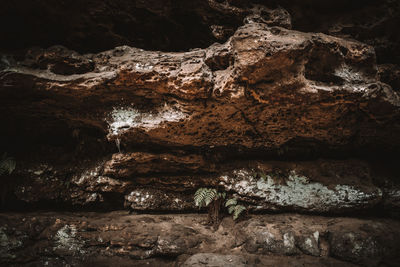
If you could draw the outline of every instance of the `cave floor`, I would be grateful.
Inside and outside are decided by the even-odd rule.
[[[390,266],[398,262],[396,250],[399,246],[399,236],[400,222],[392,219],[373,218],[329,217],[289,213],[279,214],[247,215],[235,222],[231,217],[225,216],[216,231],[205,223],[207,219],[207,214],[132,214],[126,211],[116,211],[107,213],[89,212],[45,212],[23,213],[0,213],[0,265],[9,266],[106,266],[199,266],[329,266],[380,265],[385,264]]]

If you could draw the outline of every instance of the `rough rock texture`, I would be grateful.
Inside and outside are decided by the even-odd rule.
[[[192,256],[187,260],[185,262],[182,266],[205,266],[203,265],[210,266],[231,266],[229,267],[239,266],[243,267],[244,266],[248,266],[246,260],[238,256],[234,255],[222,255],[210,253],[200,253]]]
[[[67,73],[80,73],[86,61],[93,63],[93,70],[88,70],[83,74],[63,75],[52,72],[52,68],[63,69],[49,62],[43,70],[34,68],[45,57],[51,57],[63,48],[58,47],[45,51],[31,51],[31,58],[4,70],[1,78],[3,95],[5,95],[3,109],[10,114],[24,113],[32,122],[46,115],[70,133],[69,139],[79,138],[81,127],[94,132],[100,137],[108,131],[108,140],[119,138],[122,148],[130,149],[134,146],[146,144],[169,146],[191,146],[195,148],[210,146],[271,150],[292,142],[291,149],[296,149],[296,139],[315,143],[317,151],[322,145],[338,149],[348,146],[355,150],[371,146],[376,149],[399,149],[399,142],[397,137],[400,100],[398,95],[387,85],[378,81],[373,48],[357,42],[343,40],[320,34],[307,34],[275,27],[269,28],[264,24],[252,23],[241,27],[226,44],[213,46],[208,49],[182,53],[149,52],[127,47],[123,47],[92,56],[71,56],[77,62],[64,66]],[[15,102],[20,91],[26,91],[39,99],[22,107]],[[31,138],[44,138],[55,133],[48,131],[48,125],[36,126],[31,133]],[[11,137],[12,125],[5,124],[6,133]],[[70,100],[60,109],[59,102],[66,98]]]
[[[348,218],[330,218],[314,216],[303,216],[292,214],[255,216],[235,224],[231,218],[225,218],[216,232],[204,227],[201,223],[206,217],[202,215],[130,215],[125,212],[114,212],[110,213],[58,213],[0,214],[0,236],[1,264],[6,264],[22,266],[61,265],[86,266],[97,261],[104,262],[121,262],[123,267],[135,262],[154,266],[156,262],[171,266],[199,266],[204,263],[210,266],[264,266],[275,263],[280,263],[289,266],[297,266],[301,263],[310,266],[353,266],[352,263],[373,266],[395,266],[399,256],[397,252],[400,238],[399,222],[386,219],[365,220]],[[292,261],[288,260],[284,255],[293,255]]]
[[[321,34],[303,33],[261,23],[250,22],[237,30],[225,45],[216,44],[207,49],[181,53],[150,52],[125,46],[95,55],[80,55],[58,46],[45,50],[31,50],[25,60],[6,67],[0,77],[3,95],[0,115],[3,120],[6,150],[22,154],[21,166],[16,173],[23,181],[12,194],[19,200],[30,202],[53,199],[71,205],[104,202],[113,205],[107,198],[113,198],[119,209],[124,198],[133,209],[184,210],[193,207],[188,201],[196,187],[217,185],[252,202],[261,209],[290,209],[322,212],[373,207],[383,199],[382,189],[375,185],[380,174],[371,174],[367,163],[354,164],[358,172],[350,172],[354,163],[327,163],[326,167],[338,170],[324,170],[331,179],[306,176],[296,172],[296,168],[306,169],[289,163],[278,166],[278,176],[272,170],[275,164],[267,161],[272,158],[298,158],[335,155],[357,156],[364,152],[386,154],[400,150],[400,97],[390,86],[379,81],[373,48],[359,42],[340,39]],[[165,194],[158,188],[141,189],[158,183],[171,192]],[[270,171],[262,180],[256,172],[263,173],[263,163]],[[340,178],[349,169],[351,177]],[[144,197],[150,200],[148,204],[141,203]],[[250,155],[255,161],[242,160]],[[32,162],[31,155],[39,156]],[[266,200],[261,203],[251,198]],[[318,161],[311,168],[318,168]]]
[[[190,1],[178,0],[153,0],[149,1],[135,0],[102,1],[98,0],[84,0],[55,3],[45,0],[32,1],[24,0],[18,0],[1,4],[0,19],[1,25],[11,25],[0,29],[0,33],[4,41],[0,44],[1,48],[9,50],[22,49],[33,46],[47,47],[60,44],[81,52],[97,52],[113,48],[124,44],[151,50],[176,51],[199,47],[206,47],[216,41],[226,41],[242,23],[244,19],[269,23],[273,26],[285,26],[308,32],[321,32],[347,38],[349,37],[373,45],[376,49],[381,63],[400,63],[398,30],[400,6],[398,1],[388,0],[349,1],[345,0],[328,1],[310,0],[225,0],[194,0]]]
[[[291,211],[329,213],[343,213],[379,209],[394,215],[399,212],[399,187],[390,183],[396,178],[390,178],[387,173],[378,172],[367,162],[356,160],[326,160],[295,162],[238,161],[226,164],[220,164],[218,171],[211,162],[202,161],[190,156],[184,157],[166,157],[161,161],[159,156],[147,153],[134,153],[144,158],[129,159],[130,164],[147,161],[151,168],[141,168],[139,164],[129,172],[120,160],[123,155],[119,154],[109,161],[102,161],[87,169],[81,170],[71,167],[63,169],[43,164],[36,166],[25,166],[27,171],[16,171],[15,176],[26,175],[26,180],[20,180],[5,193],[9,198],[4,199],[6,205],[10,204],[27,203],[44,207],[50,204],[72,207],[119,209],[126,207],[139,211],[187,211],[194,210],[193,193],[198,187],[216,187],[246,203],[250,209],[257,210]],[[203,163],[202,172],[198,172],[196,168],[184,169],[194,161]],[[178,159],[183,161],[171,164]],[[155,164],[154,159],[159,160]]]
[[[397,33],[400,20],[400,5],[399,1],[386,0],[380,1],[347,1],[341,0],[328,3],[323,3],[319,1],[306,1],[314,7],[312,8],[304,8],[304,1],[287,1],[294,2],[288,10],[291,11],[294,28],[303,31],[323,32],[332,35],[344,38],[352,38],[374,46],[377,54],[379,63],[389,63],[400,64],[400,51],[399,53],[400,38]]]
[[[400,13],[400,2],[391,0],[347,1],[288,0],[274,1],[253,0],[135,1],[78,1],[61,2],[19,0],[0,4],[0,23],[13,26],[1,28],[0,61],[0,149],[16,158],[18,168],[10,175],[3,175],[0,191],[1,215],[0,235],[2,262],[9,264],[60,265],[108,265],[112,262],[127,266],[187,264],[232,265],[277,265],[336,266],[343,263],[365,265],[398,265],[398,222],[379,218],[400,219],[400,186],[398,160],[400,149],[400,52],[398,29]],[[288,215],[272,217],[273,227],[264,216],[223,227],[224,233],[217,232],[219,238],[233,245],[223,246],[204,227],[190,225],[197,220],[192,215],[164,217],[90,213],[84,220],[81,213],[62,214],[56,212],[81,210],[103,212],[123,209],[141,213],[152,212],[194,212],[193,194],[199,187],[213,187],[238,200],[250,212],[292,212],[333,216],[329,218]],[[7,212],[44,210],[53,212],[26,216]],[[360,219],[336,217],[341,215],[365,218]],[[37,229],[30,224],[30,220],[37,221]]]
[[[272,10],[265,7],[260,8],[247,5],[241,7],[214,0],[195,0],[191,1],[179,0],[153,0],[149,1],[135,0],[109,0],[105,1],[89,0],[54,3],[44,0],[33,2],[23,0],[2,4],[1,23],[13,25],[1,29],[0,33],[7,42],[1,44],[1,47],[12,50],[25,48],[31,46],[49,46],[57,44],[61,44],[82,52],[97,52],[113,48],[124,44],[154,50],[174,51],[187,50],[194,47],[206,47],[216,41],[226,41],[249,14],[251,17],[275,24],[277,20],[286,25],[291,25],[287,11],[282,9]]]
[[[319,212],[339,212],[368,209],[383,205],[389,211],[398,192],[395,172],[388,162],[389,171],[375,170],[369,161],[321,161],[296,163],[296,159],[327,157],[365,157],[366,153],[374,158],[400,152],[400,99],[398,93],[382,81],[397,87],[395,64],[377,65],[373,47],[354,40],[342,39],[318,33],[304,33],[292,30],[290,15],[282,8],[272,9],[260,6],[224,6],[247,15],[244,24],[223,44],[214,44],[207,48],[177,53],[150,51],[124,46],[96,54],[80,54],[58,45],[47,49],[31,48],[21,60],[11,55],[4,56],[1,77],[1,119],[3,127],[1,146],[17,155],[19,167],[2,192],[2,205],[39,205],[49,202],[66,207],[131,208],[137,210],[192,210],[191,194],[200,186],[218,186],[260,210],[291,210]],[[286,163],[271,162],[270,159],[292,159]],[[215,2],[213,8],[222,7]]]
[[[378,72],[380,76],[381,81],[382,81],[390,85],[391,85],[394,90],[399,91],[400,85],[400,67],[399,65],[391,64],[381,64],[383,65],[378,65]]]

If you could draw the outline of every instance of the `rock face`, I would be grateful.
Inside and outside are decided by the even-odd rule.
[[[41,100],[23,106],[35,120],[35,107],[51,118],[59,107],[55,98],[68,98],[69,102],[64,104],[63,127],[72,128],[78,140],[82,128],[87,128],[101,136],[108,132],[108,140],[118,139],[123,150],[131,150],[133,146],[147,144],[179,147],[188,146],[198,149],[205,146],[226,147],[239,147],[269,151],[286,145],[295,150],[297,144],[303,140],[313,144],[318,151],[327,146],[334,150],[349,148],[358,149],[369,147],[384,149],[398,149],[399,96],[387,85],[379,82],[372,47],[356,42],[339,39],[320,34],[306,34],[253,22],[242,27],[224,45],[214,45],[208,49],[182,53],[149,52],[127,47],[122,47],[96,55],[77,56],[72,53],[74,64],[65,59],[63,68],[51,63],[58,51],[70,53],[59,47],[44,51],[31,51],[32,58],[3,70],[2,82],[4,94],[8,97],[5,103],[8,113],[17,114],[19,106],[10,107],[10,100],[21,90],[41,94]],[[31,138],[48,137],[49,133],[43,126],[32,133]],[[32,69],[43,61],[48,63],[42,69]],[[87,62],[91,63],[92,69],[84,67]],[[5,127],[11,131],[13,127]]]
[[[46,265],[53,266],[67,265],[78,266],[87,266],[98,262],[121,262],[121,266],[132,264],[177,266],[173,264],[185,266],[247,266],[264,266],[272,264],[283,264],[289,266],[296,266],[300,263],[313,266],[353,266],[357,264],[372,266],[395,266],[399,256],[397,252],[400,234],[398,221],[383,219],[366,220],[347,218],[332,218],[284,214],[280,215],[256,216],[235,224],[231,218],[225,218],[216,233],[200,224],[206,217],[202,215],[130,215],[125,212],[112,213],[58,213],[0,214],[0,243],[1,263],[36,266]],[[287,262],[285,255],[297,256],[295,261]],[[191,258],[187,254],[195,254]]]
[[[216,44],[207,49],[181,53],[149,52],[125,46],[95,55],[80,55],[58,46],[45,50],[30,51],[26,59],[3,70],[1,78],[3,98],[1,114],[6,138],[5,147],[25,155],[27,150],[39,156],[38,161],[23,158],[21,165],[26,161],[29,166],[18,169],[17,175],[29,180],[29,186],[20,182],[16,195],[18,200],[26,201],[53,200],[64,201],[69,205],[101,202],[105,200],[104,192],[119,196],[119,203],[126,202],[134,209],[184,210],[192,208],[188,196],[199,186],[219,185],[227,191],[238,195],[262,209],[289,209],[321,212],[372,207],[383,200],[382,189],[367,163],[340,162],[328,161],[325,167],[338,170],[323,170],[330,179],[311,178],[296,172],[295,162],[275,167],[267,161],[274,158],[298,158],[335,155],[357,156],[366,151],[373,153],[387,153],[400,150],[399,127],[400,97],[390,86],[379,81],[373,48],[364,44],[320,34],[304,33],[256,22],[251,22],[242,27],[224,44]],[[360,172],[351,172],[352,179],[340,178],[339,172],[346,172],[354,165]],[[168,206],[151,203],[141,203],[145,191],[149,201],[153,196]],[[163,196],[159,188],[146,188],[158,183],[171,192]],[[263,173],[263,163],[271,171],[262,180],[257,173]],[[47,197],[42,187],[51,187]],[[242,160],[249,156],[255,160]],[[319,163],[309,165],[315,169]],[[253,199],[266,199],[261,203]],[[45,150],[48,159],[42,158]]]
[[[28,225],[21,225],[19,230],[0,226],[2,261],[8,264],[29,263],[13,252],[31,255],[36,263],[85,265],[98,263],[85,256],[100,251],[99,263],[106,264],[111,258],[123,264],[143,264],[150,258],[149,264],[171,264],[172,257],[187,265],[232,265],[283,264],[289,255],[302,255],[299,261],[306,265],[335,265],[338,260],[353,264],[389,265],[398,261],[393,252],[398,244],[387,236],[386,224],[398,236],[392,221],[369,227],[372,233],[352,225],[368,224],[355,219],[338,219],[341,223],[320,227],[316,224],[328,221],[320,217],[315,224],[309,217],[300,217],[316,227],[290,228],[280,224],[276,230],[259,218],[232,226],[240,252],[221,248],[205,249],[200,243],[208,238],[201,229],[177,222],[164,224],[159,217],[146,217],[149,222],[125,224],[121,216],[88,228],[88,235],[79,235],[87,227],[75,222],[75,215],[55,215],[57,211],[110,211],[126,209],[136,212],[192,212],[196,210],[193,201],[193,193],[200,187],[215,188],[238,200],[251,212],[287,212],[336,216],[343,215],[400,218],[400,189],[397,156],[400,152],[400,61],[397,29],[400,7],[397,1],[327,1],[233,1],[198,0],[194,1],[87,1],[55,4],[42,1],[19,1],[0,5],[0,22],[14,25],[13,29],[2,27],[0,34],[7,40],[0,45],[0,116],[1,128],[0,149],[17,158],[17,169],[10,175],[1,177],[4,185],[0,191],[1,209],[5,211],[52,210],[52,215],[40,214],[38,233],[24,233]],[[48,242],[38,254],[29,250],[41,241],[38,235],[47,228],[56,251],[64,251],[46,259]],[[1,220],[10,225],[22,216],[5,213]],[[117,237],[97,229],[116,226]],[[78,262],[65,260],[65,250],[69,256],[79,253]],[[258,255],[277,254],[276,263]],[[84,221],[98,223],[94,212]],[[178,235],[158,232],[167,229]],[[102,235],[92,237],[91,230]],[[127,256],[138,261],[126,262]],[[36,24],[22,22],[34,20]]]
[[[187,260],[182,266],[205,266],[203,265],[210,266],[247,266],[247,261],[238,256],[234,255],[221,255],[209,253],[200,253],[194,255]]]

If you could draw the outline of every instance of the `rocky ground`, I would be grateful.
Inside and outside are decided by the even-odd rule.
[[[42,0],[35,2],[20,0],[0,4],[0,23],[13,27],[1,27],[0,34],[5,40],[0,47],[0,149],[15,157],[18,166],[11,175],[2,176],[0,226],[0,265],[54,266],[133,265],[239,266],[244,265],[335,266],[340,265],[397,266],[399,246],[400,188],[398,157],[400,150],[400,41],[397,33],[400,15],[400,1],[296,1],[219,1],[209,0],[183,1],[85,1],[55,4]],[[215,188],[236,199],[247,208],[248,215],[236,224],[227,216],[215,232],[200,223],[206,218],[193,212],[198,211],[193,202],[194,191],[202,187]]]
[[[277,264],[285,266],[354,266],[358,264],[372,266],[395,266],[399,259],[398,250],[400,239],[399,227],[400,222],[389,219],[360,219],[341,217],[308,216],[295,214],[261,215],[251,215],[235,223],[231,218],[226,217],[216,231],[202,224],[207,217],[197,214],[180,215],[176,214],[162,215],[133,215],[126,212],[96,213],[72,213],[36,212],[27,214],[13,213],[0,215],[0,241],[1,259],[3,263],[7,262],[14,266],[85,266],[117,264],[122,266],[160,265],[170,266],[273,266]]]

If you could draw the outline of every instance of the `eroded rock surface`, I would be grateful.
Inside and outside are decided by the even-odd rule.
[[[2,72],[1,79],[2,107],[1,117],[7,142],[2,144],[6,149],[22,154],[21,166],[33,156],[39,160],[34,167],[51,165],[52,170],[43,179],[42,170],[20,169],[18,175],[25,182],[19,182],[17,191],[10,192],[18,199],[27,202],[51,199],[74,206],[101,202],[120,207],[122,202],[127,206],[165,210],[191,209],[192,205],[186,202],[197,186],[211,186],[218,185],[261,209],[282,209],[324,212],[370,208],[382,202],[383,194],[374,173],[365,182],[361,172],[355,180],[333,178],[320,183],[285,167],[284,185],[275,180],[280,178],[268,175],[262,180],[253,173],[261,170],[256,164],[269,164],[268,160],[275,158],[287,158],[320,157],[332,155],[359,156],[366,152],[385,155],[399,151],[400,115],[400,99],[398,93],[379,79],[374,50],[371,46],[352,40],[338,38],[318,33],[304,33],[249,19],[226,43],[213,45],[208,48],[179,53],[149,51],[125,46],[97,54],[81,55],[61,47],[54,47],[47,50],[31,50],[23,61],[12,61]],[[162,190],[170,190],[171,206],[137,203],[143,199],[132,197],[139,192],[149,192],[144,195],[162,195]],[[34,193],[39,184],[50,189],[48,197],[42,188]],[[243,159],[249,156],[257,160],[249,163]],[[163,188],[150,188],[157,183]],[[54,196],[55,187],[60,191]],[[236,163],[226,164],[233,159]]]
[[[236,147],[270,150],[289,143],[294,150],[298,139],[338,149],[349,147],[356,149],[372,146],[382,149],[398,149],[399,96],[387,85],[379,82],[375,62],[375,55],[372,47],[357,42],[340,39],[321,34],[307,34],[258,23],[250,23],[240,28],[224,46],[230,55],[229,65],[214,71],[207,65],[207,59],[226,55],[213,46],[208,49],[176,54],[145,51],[133,48],[124,47],[94,55],[79,56],[75,61],[91,61],[95,69],[84,74],[63,75],[53,73],[50,66],[45,70],[33,69],[29,60],[3,70],[2,80],[2,93],[7,100],[3,108],[10,114],[21,114],[34,123],[39,110],[71,134],[66,141],[74,142],[72,135],[73,130],[78,139],[82,128],[95,132],[100,137],[108,132],[108,139],[120,139],[121,146],[130,149],[135,145],[148,144],[167,146],[190,146],[198,149],[203,146]],[[11,101],[20,90],[40,95],[39,100],[22,107]],[[39,134],[46,136],[51,134],[44,124],[32,132],[31,138],[39,138]],[[62,121],[54,117],[56,111],[61,113],[57,98],[71,100],[63,104]],[[4,118],[6,133],[11,135],[12,123]]]
[[[2,25],[14,25],[15,31],[3,26],[0,33],[7,41],[0,43],[0,148],[16,158],[17,167],[13,174],[1,177],[3,185],[0,191],[1,209],[10,211],[47,209],[54,212],[23,215],[6,213],[0,215],[0,250],[2,263],[10,265],[88,265],[117,264],[123,266],[198,264],[226,266],[304,265],[308,266],[367,265],[398,265],[398,222],[378,217],[400,218],[400,186],[397,156],[400,152],[399,42],[397,28],[400,7],[397,1],[318,1],[314,0],[250,1],[233,0],[159,1],[87,1],[55,4],[20,0],[0,5]],[[108,211],[125,209],[137,212],[194,212],[193,194],[200,187],[215,188],[238,200],[250,212],[295,212],[307,214],[366,216],[375,219],[329,218],[294,215],[259,216],[234,224],[226,218],[216,233],[209,232],[194,215],[149,216],[115,213],[61,214],[54,211]],[[26,20],[34,19],[35,23],[21,23],[21,16]]]
[[[335,161],[295,162],[299,159],[335,156],[335,158],[364,157],[366,153],[385,157],[400,150],[400,99],[396,87],[395,64],[377,65],[373,47],[355,40],[343,39],[319,33],[307,33],[291,30],[291,16],[285,9],[207,1],[213,9],[243,16],[243,23],[224,44],[216,43],[207,48],[175,53],[151,51],[125,46],[96,54],[80,54],[61,46],[45,49],[31,48],[22,60],[10,55],[4,57],[0,79],[2,96],[0,117],[3,127],[2,147],[18,156],[19,166],[2,193],[3,206],[13,201],[18,205],[41,205],[47,202],[72,208],[116,208],[129,207],[135,210],[185,211],[194,209],[191,195],[199,187],[218,187],[245,202],[253,210],[290,210],[325,213],[370,210],[383,206],[385,210],[397,209],[397,182],[395,172],[375,171],[370,161]],[[281,164],[271,159],[296,159]]]
[[[128,265],[134,259],[143,264],[152,264],[156,261],[172,266],[174,264],[186,266],[193,264],[208,264],[214,266],[239,266],[263,266],[267,264],[278,263],[296,266],[294,261],[289,261],[283,255],[297,255],[296,261],[312,266],[325,266],[361,264],[371,266],[395,266],[398,261],[399,225],[397,221],[380,219],[366,220],[346,218],[330,218],[314,216],[303,216],[292,214],[253,216],[245,221],[234,223],[231,218],[225,218],[216,233],[202,225],[201,221],[206,217],[202,215],[130,215],[125,212],[111,213],[40,213],[0,215],[1,228],[0,233],[0,248],[2,252],[0,260],[2,264],[16,264],[23,266],[31,264],[38,265],[47,263],[52,266],[63,265],[83,266],[100,259],[104,262],[116,261]],[[222,250],[226,256],[218,255]]]
[[[239,266],[248,266],[246,260],[238,256],[234,255],[222,255],[210,253],[200,253],[192,256],[187,260],[185,262],[182,266],[205,266],[203,265],[210,266],[232,266],[230,267]]]
[[[327,160],[292,162],[266,161],[254,160],[220,164],[216,168],[216,163],[206,158],[191,155],[170,157],[166,154],[132,153],[130,154],[116,154],[109,160],[100,161],[94,165],[82,170],[72,167],[61,169],[43,164],[36,167],[26,166],[28,173],[17,171],[15,175],[27,175],[25,179],[20,181],[7,194],[14,194],[16,203],[30,203],[30,205],[56,204],[68,207],[105,208],[130,208],[137,211],[194,211],[193,194],[199,187],[215,187],[244,202],[250,210],[265,211],[289,211],[329,213],[345,213],[378,210],[396,215],[399,211],[399,187],[393,184],[396,176],[391,176],[384,172],[377,172],[371,164],[358,160]]]

